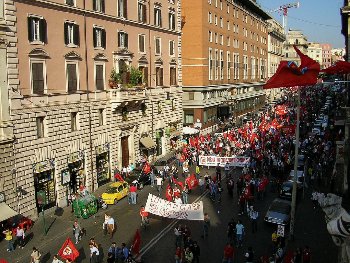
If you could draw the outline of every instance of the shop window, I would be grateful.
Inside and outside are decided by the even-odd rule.
[[[105,109],[99,109],[98,114],[99,112],[99,126],[101,126],[105,125],[105,115],[104,117],[105,113]]]
[[[37,134],[37,138],[41,138],[45,137],[45,117],[38,117],[36,118]]]
[[[72,112],[71,115],[71,131],[73,132],[78,130],[78,113],[76,112]]]

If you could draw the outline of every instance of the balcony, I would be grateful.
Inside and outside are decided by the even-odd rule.
[[[120,107],[122,107],[133,104],[138,104],[142,102],[146,99],[146,90],[141,88],[120,88],[122,89],[109,90],[111,106],[113,111]]]

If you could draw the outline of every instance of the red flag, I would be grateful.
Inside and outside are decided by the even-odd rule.
[[[165,196],[167,200],[167,201],[171,202],[172,200],[172,198],[173,192],[171,187],[170,184],[168,184],[166,190]]]
[[[320,71],[320,64],[306,55],[304,55],[295,45],[294,48],[301,60],[301,63],[299,67],[294,62],[290,61],[281,61],[278,68],[276,72],[267,82],[264,86],[264,90],[265,89],[284,87],[303,86],[312,85],[316,84],[318,75]]]
[[[137,229],[135,233],[133,243],[131,248],[131,252],[135,255],[138,255],[140,251],[141,239],[141,237],[139,229]]]
[[[7,263],[9,262],[4,259],[0,259],[0,263]]]
[[[124,181],[124,180],[120,174],[118,173],[116,173],[114,177],[116,178],[114,179],[117,179],[119,181]]]
[[[70,238],[67,238],[66,240],[59,251],[58,254],[61,258],[66,259],[73,261],[79,256],[79,252],[73,243]]]
[[[324,72],[328,74],[346,74],[350,73],[350,63],[345,61],[336,61],[335,64],[325,69],[322,69],[321,72]]]
[[[190,190],[196,187],[199,183],[195,175],[195,174],[190,175],[192,176],[187,177],[185,181],[187,185]]]
[[[173,182],[177,185],[178,185],[181,191],[182,191],[184,187],[183,183],[179,181],[174,178],[173,177]]]

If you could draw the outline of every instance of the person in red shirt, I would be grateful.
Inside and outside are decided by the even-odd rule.
[[[181,198],[181,192],[179,188],[178,188],[176,184],[173,189],[173,196],[174,198],[177,197]]]
[[[130,203],[132,204],[136,204],[137,200],[137,186],[134,184],[132,184],[129,189],[130,195],[130,200],[131,198]]]
[[[145,207],[142,205],[139,213],[141,217],[141,226],[146,227],[149,223],[148,216],[149,214],[146,210],[145,212]]]
[[[224,249],[224,251],[223,262],[228,263],[232,263],[234,258],[234,249],[231,243],[227,243],[227,244]]]

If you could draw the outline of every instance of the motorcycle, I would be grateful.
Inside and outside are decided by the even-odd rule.
[[[98,208],[107,209],[108,206],[104,201],[101,196],[98,198]]]

